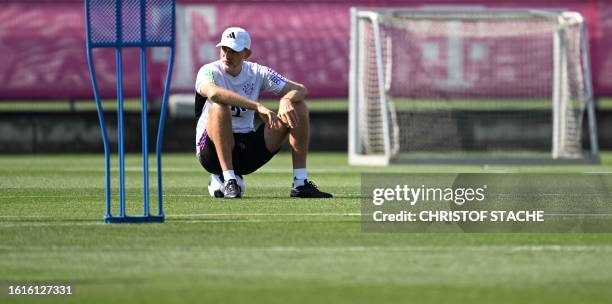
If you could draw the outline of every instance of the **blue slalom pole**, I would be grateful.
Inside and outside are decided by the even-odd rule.
[[[126,217],[125,192],[125,175],[124,142],[124,111],[123,98],[122,55],[121,47],[116,49],[117,73],[117,109],[118,123],[117,121],[118,129],[118,142],[119,164],[119,202],[120,204],[119,217]]]
[[[87,58],[104,146],[105,160],[105,192],[106,198],[105,223],[164,223],[162,172],[161,158],[164,127],[167,114],[167,106],[174,56],[176,5],[176,0],[139,0],[139,6],[125,5],[125,1],[107,0],[85,0]],[[141,121],[143,176],[143,215],[128,216],[126,210],[126,191],[125,160],[123,74],[122,52],[123,48],[140,48],[141,114]],[[93,48],[114,48],[116,58],[117,88],[117,122],[119,182],[119,213],[113,217],[111,190],[110,145],[100,95],[93,62]],[[147,49],[152,47],[169,47],[170,54],[160,114],[156,151],[158,178],[158,215],[152,215],[150,208],[150,196],[148,134]],[[139,18],[139,26],[129,22]],[[136,30],[140,34],[139,38],[134,37]],[[124,27],[123,21],[127,22]]]
[[[142,150],[143,172],[143,202],[144,216],[150,216],[149,195],[149,175],[148,152],[148,134],[147,127],[148,129],[147,114],[147,87],[146,64],[146,49],[143,47],[140,48],[140,62],[141,84],[141,104]]]
[[[125,171],[124,148],[124,140],[123,135],[124,131],[123,102],[123,82],[122,51],[121,47],[117,46],[116,49],[116,60],[117,82],[117,93],[118,139],[119,169],[119,217],[126,217],[125,192]],[[122,41],[122,5],[121,1],[115,1],[115,8],[116,13],[115,18],[115,29],[117,41]]]
[[[164,128],[167,114],[167,105],[171,82],[171,78],[173,69],[174,57],[174,39],[176,30],[176,26],[175,22],[172,22],[171,29],[171,40],[168,46],[170,51],[168,67],[164,87],[164,91],[160,113],[160,117],[158,127],[156,149],[156,156],[158,180],[158,215],[163,218],[164,217],[163,204],[162,168],[162,160],[161,158]],[[172,10],[171,14],[175,19],[176,11],[176,6],[174,2],[171,9]]]
[[[142,145],[143,173],[143,215],[146,217],[150,216],[149,195],[149,175],[148,152],[148,132],[147,89],[147,56],[145,47],[141,45],[140,50],[141,98]],[[140,10],[140,41],[146,41],[146,14],[145,1],[141,1]]]
[[[162,162],[161,158],[163,137],[165,122],[167,114],[167,104],[171,79],[172,72],[173,68],[174,56],[174,49],[172,46],[170,49],[170,55],[168,68],[166,76],[165,84],[165,88],[160,112],[160,117],[157,136],[156,153],[157,170],[158,184],[158,212],[159,216],[164,216],[163,207],[163,198],[162,175]]]
[[[100,128],[103,142],[105,166],[105,220],[112,218],[111,203],[111,188],[110,165],[110,152],[109,143],[106,126],[103,107],[101,103],[99,90],[96,77],[92,53],[92,48],[87,48],[87,57],[90,76],[92,80],[93,91]],[[87,32],[89,35],[89,23],[87,27],[88,28]]]

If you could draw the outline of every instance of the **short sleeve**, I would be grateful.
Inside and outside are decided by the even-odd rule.
[[[203,85],[206,84],[210,83],[219,85],[216,81],[218,81],[218,75],[215,75],[215,73],[212,68],[210,64],[209,64],[202,66],[198,72],[195,85],[196,92],[200,92],[199,88]]]
[[[287,83],[287,79],[272,69],[268,67],[262,66],[263,79],[262,84],[262,90],[265,92],[271,92],[276,94],[280,93],[286,84]]]

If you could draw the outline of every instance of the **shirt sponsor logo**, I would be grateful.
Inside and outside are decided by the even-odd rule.
[[[282,83],[286,83],[287,81],[284,77],[272,69],[270,68],[268,68],[268,73],[270,74],[269,78],[271,82],[272,82],[276,85],[280,85]]]

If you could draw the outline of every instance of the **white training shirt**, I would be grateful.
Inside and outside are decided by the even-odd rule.
[[[258,100],[260,92],[271,92],[275,94],[280,93],[286,84],[287,80],[282,76],[270,68],[252,62],[244,61],[242,65],[242,69],[239,75],[235,77],[228,74],[224,71],[222,62],[219,60],[202,66],[198,72],[195,86],[196,92],[200,92],[201,85],[208,83],[212,83],[219,87],[232,91],[242,96],[251,100]],[[231,106],[232,116],[232,127],[234,133],[246,133],[254,131],[254,117],[255,111],[253,110]],[[198,151],[198,143],[205,130],[211,101],[207,100],[197,124],[196,133],[196,151]]]

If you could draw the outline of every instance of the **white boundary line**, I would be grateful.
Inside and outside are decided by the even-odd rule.
[[[347,217],[362,216],[362,213],[328,213],[322,212],[324,213],[203,213],[181,214],[167,214],[166,219],[181,218],[189,218],[212,217],[269,217],[292,216],[301,216],[308,217],[327,216],[331,217],[335,216],[342,217]],[[582,216],[605,217],[612,216],[612,213],[586,213],[582,214],[576,213],[567,214],[551,213],[549,214],[545,214],[545,216],[569,216],[578,217]],[[52,218],[57,218],[56,216],[42,215],[0,215],[0,219],[29,218],[39,219]],[[68,218],[64,221],[76,221],[83,220],[82,218]]]
[[[296,217],[352,217],[361,216],[361,213],[201,213],[199,214],[176,214],[166,215],[166,219],[172,221],[172,219],[188,219],[179,221],[179,223],[203,224],[222,223],[261,223],[284,222],[286,221],[278,218],[283,216]],[[0,223],[0,227],[5,228],[29,226],[83,226],[104,225],[103,218],[95,219],[90,218],[82,219],[77,218],[46,222],[40,221],[28,221],[28,219],[33,219],[41,220],[58,218],[54,216],[40,215],[0,215]],[[16,222],[16,221],[5,222],[1,221],[3,219],[19,219],[21,218],[26,220]],[[276,219],[267,219],[247,218],[249,217],[258,217],[262,218],[271,217],[276,217]]]
[[[372,246],[286,246],[254,247],[222,247],[218,246],[208,247],[198,247],[197,252],[210,252],[221,251],[225,253],[234,252],[238,253],[251,252],[277,252],[281,253],[290,252],[308,252],[312,253],[321,252],[388,252],[456,252],[460,251],[483,252],[581,252],[612,252],[612,245],[553,245],[473,245],[459,246],[455,245],[447,246],[442,245],[438,246],[433,245],[429,246],[425,245],[409,246],[382,246],[378,245]],[[64,251],[72,248],[82,250],[83,246],[44,246],[28,245],[22,246],[6,245],[0,244],[0,250],[19,250],[20,252],[37,250],[47,252],[50,250],[59,250]],[[144,252],[150,248],[142,248]],[[181,254],[186,251],[180,250]]]
[[[72,167],[68,168],[62,168],[58,169],[54,168],[48,168],[36,169],[42,171],[53,171],[76,172],[88,171],[91,172],[104,172],[105,169],[102,167]],[[353,169],[349,168],[342,170],[320,169],[313,168],[308,170],[311,173],[360,173],[359,169]],[[189,172],[209,174],[202,170],[199,166],[195,166],[192,168],[181,168],[177,167],[173,168],[163,168],[163,172]],[[262,168],[258,170],[257,169],[257,173],[281,173],[292,174],[292,170],[289,168],[285,169],[275,168]],[[125,169],[126,172],[142,172],[142,167],[134,166],[126,166]],[[158,169],[154,168],[150,168],[150,173],[156,173]],[[111,169],[113,172],[118,171]]]
[[[314,216],[361,216],[361,213],[204,213],[200,214],[171,214],[166,217],[172,218],[176,217],[181,218],[198,217],[221,216]]]
[[[228,217],[253,216],[304,216],[308,217],[323,216],[361,216],[361,213],[196,213],[192,214],[167,214],[166,219],[179,218],[215,217],[219,216]],[[52,218],[57,218],[56,216],[40,215],[0,215],[0,219],[5,218],[35,218],[39,219]],[[73,219],[64,219],[67,221],[71,221],[82,220],[75,218]]]

